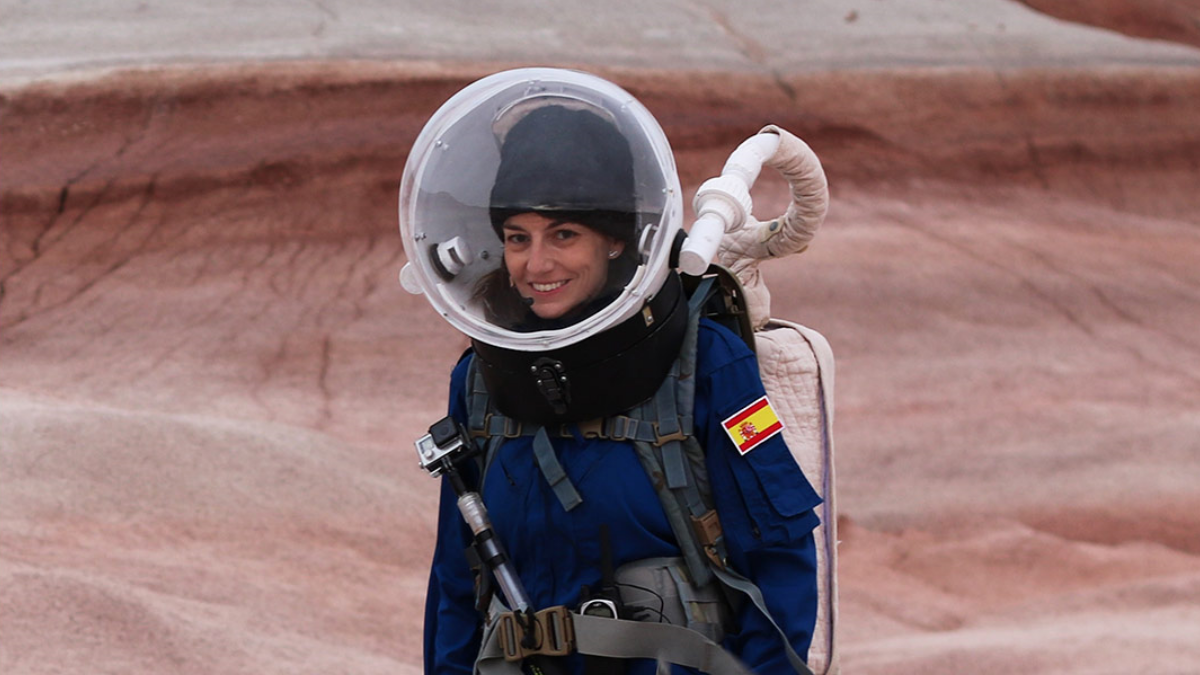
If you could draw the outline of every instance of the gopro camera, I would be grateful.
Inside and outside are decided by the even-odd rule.
[[[415,442],[421,468],[427,471],[434,477],[441,475],[448,467],[470,453],[473,447],[468,434],[455,419],[447,416],[431,426],[428,434],[419,438]]]

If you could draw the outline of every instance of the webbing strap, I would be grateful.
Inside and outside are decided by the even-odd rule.
[[[700,633],[682,626],[663,623],[629,621],[600,617],[573,615],[577,652],[589,655],[622,658],[645,658],[690,667],[712,675],[752,675],[751,671],[732,654]]]
[[[467,380],[469,388],[468,412],[469,416],[468,427],[471,432],[483,431],[485,426],[489,397],[482,375],[479,370],[475,359],[472,355],[468,368]]]
[[[694,436],[690,436],[682,442],[685,455],[693,460],[690,485],[685,494],[689,508],[694,516],[702,516],[716,506],[711,497],[711,492],[704,450]]]
[[[684,512],[686,506],[670,491],[665,488],[665,479],[662,475],[662,459],[655,451],[661,451],[648,443],[639,441],[634,443],[634,448],[643,467],[651,478],[660,501],[676,539],[689,572],[695,584],[702,586],[712,581],[713,576],[707,561],[707,556],[701,548],[692,529],[690,514]]]
[[[620,415],[604,419],[601,432],[598,436],[616,441],[630,440],[652,442],[656,441],[657,437],[652,423],[626,416]]]
[[[564,470],[544,428],[538,426],[533,439],[534,457],[542,473],[558,499],[565,510],[569,511],[583,502],[582,498]]]
[[[698,632],[684,627],[662,623],[642,622],[572,614],[576,651],[584,655],[614,658],[640,658],[675,664],[699,670],[710,675],[753,675],[751,671],[733,655]],[[481,675],[507,675],[521,672],[519,664],[506,662],[497,630],[485,631],[485,640],[475,667]]]
[[[714,280],[705,279],[689,301],[689,322],[680,355],[654,397],[630,413],[644,425],[654,427],[658,432],[653,446],[647,441],[636,441],[634,445],[643,467],[651,477],[690,574],[697,585],[705,585],[713,579],[706,554],[693,530],[693,517],[700,517],[709,510],[704,502],[700,483],[707,489],[707,480],[697,480],[696,470],[706,477],[706,466],[693,466],[704,463],[704,453],[690,433],[693,422],[695,355],[696,350],[700,307],[711,289]],[[671,435],[675,437],[663,443],[663,437]]]
[[[716,280],[714,276],[703,277],[688,301],[689,313],[693,315],[697,314],[702,306],[707,302],[711,295]]]
[[[671,489],[679,489],[689,486],[688,473],[682,445],[679,441],[670,441],[662,447],[662,452],[665,478],[667,487]]]
[[[577,424],[580,432],[585,438],[600,438],[617,441],[641,441],[656,443],[661,442],[663,434],[656,431],[655,422],[622,415],[613,416]],[[478,425],[470,428],[478,435],[487,437],[502,436],[509,438],[535,435],[537,426],[526,425],[493,411],[483,416]],[[676,415],[678,423],[673,427],[683,431],[679,436],[688,435],[693,425],[691,415]],[[567,438],[576,436],[570,424],[565,424],[547,431],[548,435]],[[473,408],[470,413],[473,420],[478,416]]]
[[[715,507],[710,496],[707,500],[704,495],[709,495],[704,451],[694,437],[690,437],[684,441],[680,443],[680,454],[691,464],[685,469],[688,477],[687,484],[677,491],[678,496],[689,511],[691,516],[699,519]],[[722,547],[718,554],[724,558],[723,542],[718,542]]]
[[[481,675],[523,675],[522,662],[510,662],[505,659],[500,639],[499,620],[493,620],[483,626],[482,646],[475,662],[475,672]]]
[[[687,457],[692,444],[687,441],[672,441],[662,446],[662,459],[667,477],[667,487],[674,491],[691,516],[700,517],[710,510],[712,504],[706,503],[700,490],[697,475],[697,468],[706,473],[706,467],[696,467],[692,461],[703,462],[703,449],[698,450],[701,454],[692,458]],[[672,486],[669,474],[674,464],[682,479],[676,484]]]
[[[523,435],[523,426],[520,422],[496,413],[487,415],[483,428],[487,436],[491,437],[499,435],[508,438],[514,438]]]
[[[485,484],[492,463],[498,454],[498,450],[505,440],[505,436],[493,436],[488,438],[480,472],[480,484],[479,491],[482,495]]]
[[[664,385],[660,386],[653,398],[653,404],[655,409],[659,435],[664,437],[678,435],[681,430],[679,422],[679,408],[676,395],[676,384],[679,379],[679,359],[675,360],[670,370]]]
[[[697,610],[699,603],[695,587],[683,575],[681,568],[674,566],[668,566],[667,570],[679,592],[680,600],[690,629],[701,632],[711,639],[713,635],[702,632],[705,630],[714,631],[714,624],[706,622],[707,617],[701,615]]]
[[[728,569],[714,569],[714,572],[723,584],[745,595],[750,599],[761,614],[767,619],[778,634],[783,644],[787,658],[795,671],[799,675],[814,675],[812,671],[793,649],[787,635],[776,622],[767,608],[761,590],[752,582],[746,578]]]
[[[694,415],[696,358],[698,338],[699,305],[692,307],[698,297],[709,295],[714,281],[710,278],[703,281],[695,294],[689,301],[690,319],[696,323],[697,329],[686,332],[681,350],[681,357],[678,361],[677,392],[678,413],[683,434],[690,437],[694,435]]]

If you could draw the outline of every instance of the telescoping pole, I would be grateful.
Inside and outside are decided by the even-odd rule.
[[[446,417],[431,426],[428,434],[418,439],[415,444],[421,467],[435,477],[444,476],[451,484],[458,498],[459,511],[473,533],[476,550],[481,561],[496,579],[509,606],[520,617],[530,616],[531,602],[516,573],[505,550],[495,532],[480,495],[468,487],[458,469],[458,464],[474,456],[479,451],[465,430],[452,417]]]

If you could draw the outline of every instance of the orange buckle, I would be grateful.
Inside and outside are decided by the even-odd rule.
[[[573,652],[575,648],[574,629],[569,610],[564,606],[555,606],[526,616],[529,624],[528,629],[513,611],[499,615],[499,638],[505,660],[511,662],[519,661],[532,655],[564,656]],[[525,645],[527,635],[533,636],[529,646]]]
[[[725,562],[720,557],[718,546],[723,537],[723,530],[716,510],[713,509],[698,517],[692,515],[691,519],[694,531],[709,560],[721,569],[725,569]]]
[[[581,434],[586,438],[591,439],[603,437],[603,428],[604,418],[594,418],[594,419],[582,421],[577,424]]]

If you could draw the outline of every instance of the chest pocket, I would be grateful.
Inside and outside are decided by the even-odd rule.
[[[813,510],[822,500],[803,474],[781,437],[776,437],[765,442],[744,456],[728,453],[729,469],[746,512],[748,532],[731,532],[743,549],[752,550],[765,546],[774,546],[795,542],[808,535],[815,526],[817,517]]]

